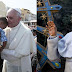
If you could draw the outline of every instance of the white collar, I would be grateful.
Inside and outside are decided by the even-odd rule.
[[[21,24],[19,23],[18,25],[12,28],[9,29],[11,30],[15,30],[19,28]]]

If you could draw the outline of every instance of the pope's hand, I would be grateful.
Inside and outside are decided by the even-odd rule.
[[[57,29],[53,21],[51,21],[47,22],[48,26],[47,24],[46,27],[49,31],[49,34],[52,36],[56,36],[57,34]]]

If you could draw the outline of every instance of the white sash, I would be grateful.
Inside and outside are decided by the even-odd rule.
[[[24,31],[22,25],[21,25],[16,35],[9,46],[9,50],[10,48],[11,50],[16,48],[18,45],[24,33]]]

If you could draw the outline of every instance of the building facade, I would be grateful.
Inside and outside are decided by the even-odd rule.
[[[30,10],[22,8],[21,11],[22,22],[23,21],[27,21],[36,20],[36,15],[31,13]]]
[[[1,1],[0,2],[0,17],[5,17],[7,12],[5,4]]]

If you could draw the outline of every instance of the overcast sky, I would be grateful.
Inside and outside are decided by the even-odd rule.
[[[3,1],[6,6],[14,8],[22,8],[30,10],[30,12],[33,12],[31,13],[36,14],[37,10],[36,12],[37,7],[36,9],[37,5],[36,7],[36,0],[0,0],[1,1]]]

